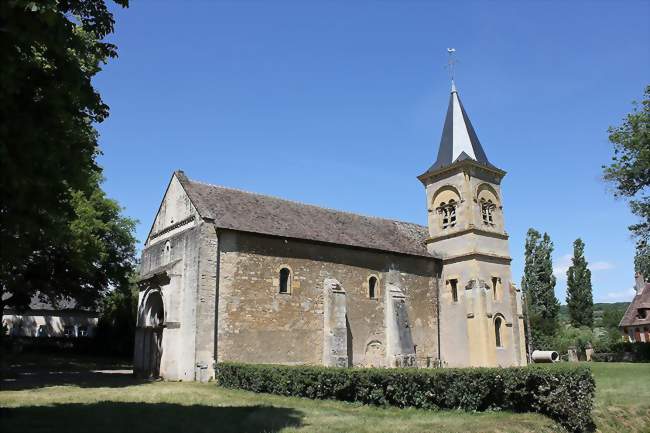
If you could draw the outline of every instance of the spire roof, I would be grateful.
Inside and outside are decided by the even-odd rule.
[[[494,167],[488,160],[466,112],[460,100],[454,81],[452,79],[451,93],[447,112],[437,158],[435,162],[427,171],[428,173],[450,165],[456,162],[468,159],[484,164],[490,167]]]

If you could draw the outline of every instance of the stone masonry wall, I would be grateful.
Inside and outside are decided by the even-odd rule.
[[[224,230],[219,230],[219,285],[217,355],[218,361],[238,361],[256,363],[310,364],[319,365],[323,362],[324,280],[330,278],[338,280],[346,293],[348,361],[350,365],[382,365],[386,351],[384,292],[389,270],[398,274],[400,287],[406,297],[406,307],[418,366],[432,365],[437,355],[436,301],[438,262],[431,258],[407,256]],[[284,267],[291,269],[290,294],[279,293],[279,270]],[[368,278],[374,275],[378,280],[376,297],[371,300],[368,295]]]
[[[196,365],[196,340],[199,276],[199,252],[203,237],[202,232],[206,224],[202,224],[166,238],[164,242],[160,242],[150,245],[143,250],[140,268],[140,275],[145,275],[163,267],[167,269],[170,279],[169,283],[160,287],[164,305],[164,324],[160,373],[165,379],[176,380],[194,380]],[[136,371],[139,363],[138,351],[142,349],[138,333],[136,333],[136,355],[134,360]],[[139,308],[143,306],[145,292],[140,291]]]

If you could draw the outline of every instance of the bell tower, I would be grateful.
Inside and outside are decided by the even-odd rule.
[[[453,80],[448,107],[436,162],[418,178],[426,188],[429,236],[427,240],[429,252],[442,259],[442,271],[439,283],[439,317],[441,362],[449,366],[501,366],[526,365],[526,358],[521,295],[511,281],[508,235],[505,230],[501,184],[506,172],[496,167],[489,161],[465,110]]]

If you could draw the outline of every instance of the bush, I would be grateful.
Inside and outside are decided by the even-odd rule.
[[[633,343],[629,342],[619,342],[596,348],[596,352],[592,358],[594,361],[615,362],[650,362],[650,343],[637,342]]]
[[[219,363],[217,367],[216,378],[219,385],[229,388],[237,388],[251,391],[316,399],[331,399],[368,404],[431,409],[460,409],[469,411],[508,410],[519,412],[533,411],[547,415],[572,432],[589,431],[593,426],[591,412],[595,390],[595,383],[588,366],[532,366],[520,368],[479,368],[457,369],[366,369],[301,366],[262,365],[231,363]]]
[[[547,347],[543,348],[546,350],[554,350],[560,353],[566,353],[570,347],[576,348],[579,352],[584,353],[585,349],[593,345],[597,339],[592,330],[587,327],[576,328],[571,326],[568,326],[561,329],[551,340]]]

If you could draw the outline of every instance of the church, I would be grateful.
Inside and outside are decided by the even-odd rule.
[[[500,186],[506,172],[490,163],[453,84],[437,157],[429,169],[417,177],[425,189],[427,226],[354,214],[214,185],[191,179],[182,170],[173,173],[141,253],[140,286],[134,360],[135,373],[143,377],[160,377],[171,380],[204,381],[212,379],[218,361],[344,367],[417,368],[526,365],[526,357],[521,294],[512,282],[509,251]]]

